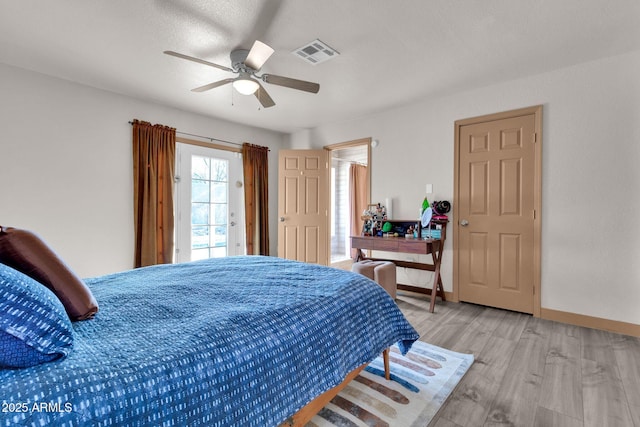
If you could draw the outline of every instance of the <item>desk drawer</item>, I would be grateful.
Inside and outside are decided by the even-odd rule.
[[[366,249],[374,249],[374,240],[371,238],[367,238],[351,237],[351,245],[353,248]]]
[[[414,239],[408,239],[399,243],[398,251],[401,252],[420,254],[427,254],[431,252],[428,242],[424,240]]]
[[[398,246],[399,240],[396,238],[378,238],[374,243],[374,249],[377,250],[398,252]]]

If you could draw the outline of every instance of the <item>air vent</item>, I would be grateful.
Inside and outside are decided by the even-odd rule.
[[[340,55],[337,51],[318,39],[317,39],[293,51],[292,53],[305,61],[315,65]]]

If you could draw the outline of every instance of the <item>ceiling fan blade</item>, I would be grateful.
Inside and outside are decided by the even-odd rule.
[[[255,40],[255,41],[244,62],[246,66],[251,68],[256,71],[260,70],[264,64],[274,52],[274,49],[259,40]]]
[[[218,81],[199,87],[192,89],[193,92],[203,92],[232,82],[236,79],[230,78]]]
[[[276,75],[268,74],[264,74],[262,77],[263,81],[268,83],[313,93],[318,93],[320,86],[319,84],[310,82]]]
[[[260,83],[258,83],[259,87],[254,93],[254,94],[264,108],[268,108],[273,106],[276,104],[264,88]]]
[[[165,54],[176,57],[188,60],[220,69],[226,71],[230,72],[234,72],[234,70],[230,68],[197,58],[182,54],[177,52],[171,51],[164,51]]]

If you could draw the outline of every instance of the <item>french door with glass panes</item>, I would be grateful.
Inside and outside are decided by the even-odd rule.
[[[178,143],[176,159],[176,262],[186,262],[209,258],[245,254],[243,202],[242,161],[239,153],[187,144]]]

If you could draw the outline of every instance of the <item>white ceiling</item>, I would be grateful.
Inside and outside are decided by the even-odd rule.
[[[0,62],[91,86],[206,115],[283,132],[289,132],[369,114],[413,101],[478,87],[640,49],[640,0],[311,0],[55,0],[0,0]],[[262,110],[254,96],[241,96],[228,85],[203,93],[191,93],[190,89],[235,75],[161,53],[168,49],[230,67],[228,52],[240,47],[249,49],[256,38],[275,48],[275,52],[261,71],[320,83],[321,89],[316,95],[277,86],[264,84],[277,106]],[[340,56],[315,67],[292,55],[291,51],[317,38],[339,51]]]

